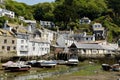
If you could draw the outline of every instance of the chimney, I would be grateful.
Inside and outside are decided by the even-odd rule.
[[[4,24],[4,29],[7,29],[8,20],[6,20]]]
[[[30,24],[28,27],[28,31],[31,32],[32,32],[32,26]]]

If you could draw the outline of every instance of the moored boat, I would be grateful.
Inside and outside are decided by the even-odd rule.
[[[67,64],[70,65],[78,65],[79,61],[77,56],[72,56],[68,59]]]
[[[2,65],[3,68],[8,67],[10,65],[14,64],[14,62],[13,61],[9,61],[3,64]]]
[[[79,61],[76,57],[76,59],[74,58],[70,58],[69,60],[68,58],[67,64],[70,65],[78,65]]]
[[[13,65],[7,65],[9,66],[5,67],[5,70],[10,71],[26,71],[30,70],[31,66],[30,65],[26,65],[22,63],[23,64],[16,62],[18,63],[11,64]]]
[[[41,67],[55,67],[57,65],[56,61],[50,60],[49,61],[45,60],[46,61],[41,61],[40,64]]]

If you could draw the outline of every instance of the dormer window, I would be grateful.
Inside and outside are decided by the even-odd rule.
[[[98,28],[100,28],[100,25],[98,25]]]
[[[97,25],[95,25],[95,28],[97,28]]]

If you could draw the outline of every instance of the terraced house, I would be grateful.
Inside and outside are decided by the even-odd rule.
[[[34,28],[33,30],[32,27],[34,27],[29,25],[27,29],[21,25],[11,24],[7,22],[9,21],[6,21],[5,25],[4,23],[4,28],[0,30],[7,31],[12,34],[13,32],[13,37],[12,35],[11,39],[16,39],[14,40],[15,41],[11,40],[13,44],[14,42],[14,48],[12,48],[16,51],[16,55],[19,56],[39,56],[44,55],[50,52],[50,43],[48,41],[44,40],[42,40],[41,35],[41,34],[38,30]],[[10,40],[5,40],[4,43],[5,43]],[[9,51],[9,46],[8,49]]]
[[[12,54],[10,53],[15,53],[16,51],[16,45],[17,41],[16,43],[16,37],[15,39],[14,33],[11,32],[6,30],[0,29],[0,53],[5,53],[3,55],[9,54],[10,55],[14,55],[16,54]]]

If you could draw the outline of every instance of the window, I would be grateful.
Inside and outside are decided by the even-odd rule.
[[[102,26],[98,25],[98,29],[99,28]]]
[[[7,46],[7,51],[10,51],[10,46]]]
[[[33,47],[33,51],[35,51],[35,47]]]
[[[21,43],[24,43],[24,40],[21,40]]]
[[[85,39],[88,40],[88,38]]]
[[[97,25],[95,25],[95,28],[97,28]]]
[[[43,49],[45,48],[41,48],[41,51],[45,50]]]
[[[93,38],[90,39],[93,40]]]
[[[7,39],[6,40],[5,38],[4,43],[7,43]]]
[[[2,50],[6,49],[4,48],[6,47],[2,46]]]
[[[92,50],[92,53],[97,53],[97,50]]]
[[[33,41],[32,46],[35,46],[35,43]]]
[[[16,43],[14,42],[16,41],[12,40],[12,44]]]
[[[25,46],[26,50],[28,47],[29,46]]]
[[[48,49],[45,48],[44,50],[46,51]]]
[[[21,46],[21,49],[23,49],[23,46]]]
[[[16,50],[16,47],[14,45],[13,50]]]

